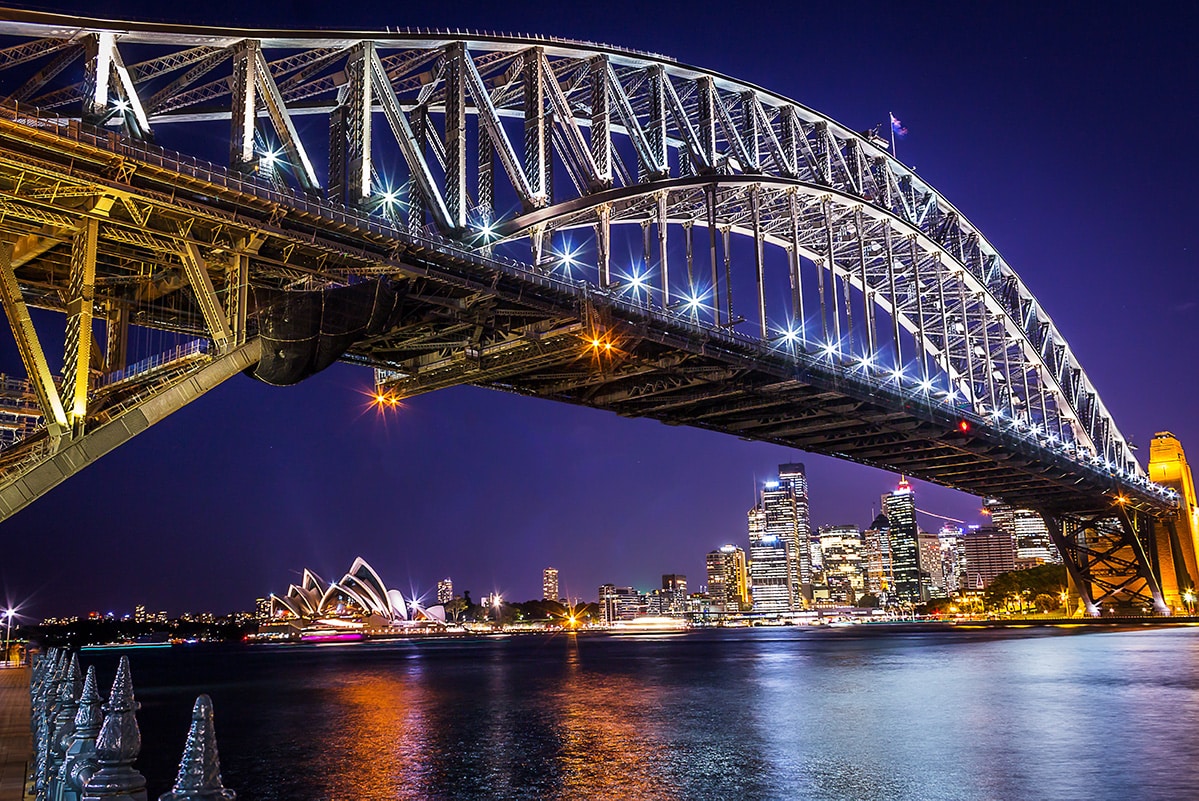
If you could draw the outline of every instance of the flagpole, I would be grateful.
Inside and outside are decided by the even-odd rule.
[[[895,119],[892,112],[889,112],[888,126],[891,134],[891,154],[897,159],[895,139],[895,126],[893,120]]]

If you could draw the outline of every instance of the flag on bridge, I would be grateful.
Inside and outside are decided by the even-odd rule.
[[[904,127],[902,123],[893,113],[889,112],[891,131],[891,151],[892,155],[896,155],[896,149],[895,144],[896,136],[903,137],[908,133],[908,129]]]

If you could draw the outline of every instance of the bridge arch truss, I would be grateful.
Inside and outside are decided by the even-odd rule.
[[[91,20],[12,10],[0,13],[0,88],[13,115],[32,107],[39,119],[101,127],[128,141],[190,147],[220,131],[218,158],[247,181],[280,194],[271,224],[305,204],[327,204],[379,222],[402,236],[448,243],[485,260],[528,254],[534,274],[569,283],[586,318],[593,303],[675,322],[717,339],[732,339],[936,408],[936,418],[967,420],[984,434],[1039,452],[1051,463],[1071,465],[1107,495],[1152,516],[1172,506],[1172,496],[1151,483],[1066,340],[1031,291],[981,232],[929,184],[892,156],[875,133],[860,133],[777,93],[661,56],[590,43],[463,31],[401,31],[367,35],[330,32],[238,31]],[[254,282],[254,252],[233,261],[241,286],[219,303],[204,260],[229,261],[227,249],[168,245],[195,294],[201,330],[226,354],[247,343],[246,286]],[[1161,591],[1148,579],[1146,536],[1139,533],[1104,551],[1139,567],[1137,597],[1161,605]],[[383,383],[411,368],[380,349],[361,348],[350,356],[376,367]],[[53,244],[70,237],[83,256],[110,228],[81,233],[46,217]],[[46,416],[59,433],[72,423],[69,408]],[[472,347],[511,345],[511,332]],[[315,267],[292,276],[310,283],[322,274]],[[150,233],[139,246],[127,233],[124,245],[155,249]],[[8,295],[23,292],[14,265]],[[76,398],[86,394],[87,380],[76,377]],[[78,351],[65,372],[81,374]],[[88,322],[68,319],[69,334]]]

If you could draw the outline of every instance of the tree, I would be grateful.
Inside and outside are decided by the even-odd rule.
[[[1049,612],[1061,608],[1060,596],[1056,596],[1044,593],[1036,595],[1032,602],[1039,612]]]
[[[1046,564],[1029,569],[1012,571],[1000,574],[984,591],[984,601],[987,607],[993,609],[1003,608],[1010,597],[1035,598],[1042,594],[1058,597],[1065,588],[1067,579],[1064,565]]]
[[[448,619],[453,622],[459,622],[463,617],[468,608],[468,603],[463,597],[456,597],[444,605],[446,613]]]

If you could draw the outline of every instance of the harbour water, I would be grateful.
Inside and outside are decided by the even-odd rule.
[[[558,635],[371,644],[183,646],[129,651],[145,743],[139,763],[153,797],[169,788],[187,730],[191,703],[201,691],[212,695],[225,782],[245,801],[346,801],[396,799],[916,799],[933,801],[1177,799],[1194,797],[1199,787],[1199,628],[1096,630],[1078,628],[921,632],[859,626],[841,629],[732,629],[659,636]],[[87,651],[82,656],[109,683],[119,651]]]

